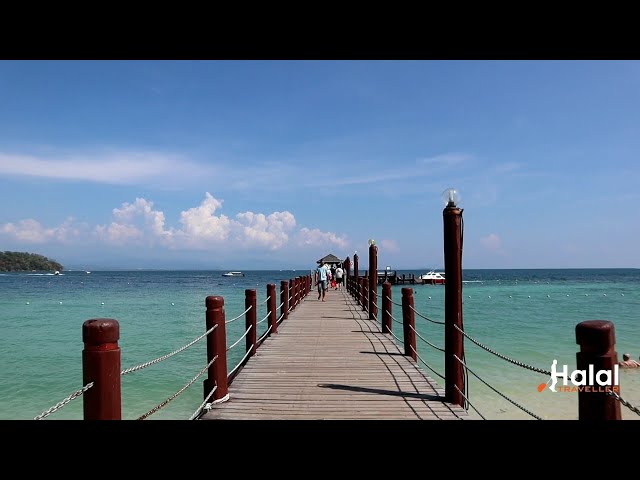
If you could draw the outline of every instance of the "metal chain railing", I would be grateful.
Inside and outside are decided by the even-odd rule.
[[[167,399],[149,411],[138,418],[137,420],[143,420],[147,418],[161,409],[178,396],[182,393],[198,379],[201,375],[205,373],[210,366],[215,362],[219,355],[216,355],[194,378],[179,390]]]
[[[402,304],[400,303],[395,302],[388,296],[384,297],[387,299],[393,304],[397,306],[403,307],[402,306]]]
[[[208,401],[217,389],[218,387],[216,384],[210,393],[209,393],[205,399],[194,413],[190,416],[189,420],[194,420],[202,411],[206,405],[207,405]]]
[[[263,341],[272,329],[272,325],[270,325],[268,329],[265,332],[256,342],[259,343]]]
[[[465,394],[460,390],[458,386],[454,384],[453,386],[463,397],[468,405],[472,407],[475,412],[484,420],[486,420],[486,419],[480,412],[469,400]]]
[[[67,404],[73,400],[77,398],[83,394],[88,390],[94,386],[94,382],[90,382],[81,389],[73,393],[47,410],[36,416],[33,420],[40,420],[48,416],[62,408]]]
[[[243,334],[240,338],[229,347],[228,347],[226,351],[228,351],[235,347],[242,339],[244,339],[249,332],[253,327],[253,325],[250,325],[249,327]]]
[[[446,322],[433,320],[425,316],[416,310],[415,309],[413,306],[409,305],[409,308],[416,314],[420,317],[432,323],[436,324],[445,325],[445,323]]]
[[[251,348],[247,350],[247,351],[243,357],[235,367],[229,372],[228,377],[231,377],[235,372],[242,364],[252,351],[254,343]]]
[[[266,320],[269,316],[271,312],[269,311],[264,318],[259,321],[255,323],[258,324],[259,324]]]
[[[434,373],[441,378],[441,379],[446,380],[444,376],[439,373],[435,370],[423,360],[412,345],[409,345],[411,349],[416,355],[419,360],[428,368]]]
[[[452,325],[467,338],[472,342],[481,348],[494,355],[500,358],[513,364],[532,371],[546,375],[551,376],[551,372],[546,370],[531,366],[505,356],[482,344],[470,336],[456,325]]]
[[[629,409],[633,412],[640,416],[640,410],[639,408],[634,406],[625,400],[620,397],[617,393],[611,390],[607,390],[607,394],[613,396],[623,405]]]
[[[251,310],[252,306],[251,304],[246,310],[237,316],[229,320],[226,320],[225,323],[226,324],[230,323],[244,316],[245,314]]]
[[[535,418],[542,421],[542,418],[536,415],[527,409],[505,395],[496,389],[481,378],[472,370],[466,365],[467,364],[454,354],[453,357],[461,363],[465,368],[467,370],[475,376],[479,380],[488,387],[496,393],[526,413]]]
[[[216,324],[212,327],[202,335],[194,340],[188,344],[175,351],[165,355],[153,360],[134,367],[129,368],[121,371],[121,376],[137,371],[167,359],[183,351],[187,348],[198,342],[216,329],[218,325]]]
[[[411,325],[408,326],[413,330],[416,335],[426,343],[433,348],[442,352],[446,352],[445,351],[444,349],[433,344],[420,335],[420,333]]]

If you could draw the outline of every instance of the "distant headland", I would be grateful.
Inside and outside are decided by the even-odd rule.
[[[63,265],[38,254],[23,252],[17,252],[5,251],[0,253],[0,271],[13,271],[17,272],[22,271],[63,271],[64,269]]]

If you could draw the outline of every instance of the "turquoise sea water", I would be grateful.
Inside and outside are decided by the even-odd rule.
[[[82,323],[90,318],[113,318],[119,321],[123,369],[136,366],[177,350],[202,334],[205,329],[205,298],[209,295],[224,295],[227,320],[244,312],[244,289],[256,288],[258,296],[258,321],[266,314],[266,284],[288,280],[307,271],[247,271],[244,277],[223,277],[221,271],[67,271],[60,276],[20,273],[0,274],[0,419],[32,419],[82,387]],[[482,343],[508,357],[548,371],[554,359],[574,370],[576,353],[575,324],[585,320],[609,320],[614,323],[619,357],[626,351],[637,359],[640,353],[640,269],[571,269],[567,270],[464,270],[463,313],[465,331]],[[490,385],[540,417],[548,419],[577,419],[577,393],[538,392],[536,387],[548,377],[508,363],[466,341],[465,350],[467,365]],[[173,357],[122,377],[123,419],[135,419],[167,400],[193,379],[206,364],[206,344],[202,340]],[[532,418],[469,374],[470,402],[488,419],[523,419]],[[188,419],[203,402],[203,376],[148,419]],[[415,308],[429,318],[442,321],[444,317],[444,287],[414,285]],[[621,370],[621,397],[640,407],[640,369]],[[420,334],[439,347],[444,345],[444,328],[416,316],[416,327]],[[437,372],[444,373],[443,354],[418,340],[419,355]],[[82,419],[82,398],[75,399],[45,419]],[[244,319],[226,325],[229,345],[244,332]],[[244,354],[244,342],[229,352],[228,367],[231,371]],[[402,285],[393,286],[393,301],[400,303]],[[637,415],[622,406],[623,419],[640,419]],[[394,324],[394,332],[402,339],[400,325]],[[404,270],[398,274],[425,273],[418,270]],[[267,322],[261,323],[258,334],[265,332]],[[399,318],[400,307],[393,305],[394,315]],[[423,368],[442,385],[440,378]]]

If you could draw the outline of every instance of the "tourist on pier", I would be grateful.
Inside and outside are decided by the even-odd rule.
[[[328,268],[324,265],[319,265],[316,270],[314,276],[315,283],[318,289],[318,300],[322,299],[323,303],[325,300],[325,294],[327,286],[327,276]]]
[[[340,290],[342,289],[343,277],[344,272],[342,268],[339,265],[336,271],[336,281],[337,289]]]
[[[631,359],[631,355],[627,353],[623,353],[623,361],[619,363],[620,367],[625,368],[636,368],[640,367],[640,362],[639,362],[635,360]]]

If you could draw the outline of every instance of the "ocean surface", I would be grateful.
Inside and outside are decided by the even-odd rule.
[[[66,271],[61,275],[26,273],[0,273],[0,419],[34,419],[82,388],[82,323],[91,318],[111,318],[119,320],[122,369],[142,365],[183,347],[205,332],[205,297],[211,294],[224,296],[227,321],[244,311],[244,289],[251,288],[258,290],[258,321],[266,314],[266,284],[288,280],[309,271],[245,271],[245,277],[223,277],[220,271]],[[553,360],[574,370],[576,357],[575,324],[585,320],[609,320],[615,324],[616,348],[620,360],[626,351],[636,360],[640,354],[640,269],[532,269],[526,270],[463,270],[463,318],[466,334],[506,357],[549,371]],[[493,389],[543,419],[578,419],[577,394],[536,389],[550,377],[510,364],[466,340],[465,355],[468,367],[483,380],[469,373],[469,400],[486,419],[533,419]],[[185,388],[206,365],[206,342],[202,340],[173,356],[122,377],[122,418],[135,419],[155,409],[149,420],[164,419],[188,420],[202,404],[204,375]],[[425,316],[438,321],[444,320],[444,286],[414,285],[415,308]],[[620,370],[621,398],[640,407],[640,368]],[[45,420],[82,419],[82,397],[78,397],[45,416]],[[416,329],[436,346],[444,346],[444,328],[416,316]],[[444,374],[443,354],[418,339],[418,351],[422,359],[438,373]],[[244,332],[244,319],[227,324],[228,345]],[[244,355],[244,341],[229,352],[228,369],[232,369]],[[636,420],[640,417],[622,405],[623,419]],[[393,286],[393,301],[400,303],[402,285]],[[422,274],[422,270],[401,270],[398,274]],[[443,386],[442,380],[421,364],[422,368]],[[402,339],[401,328],[394,323],[394,332]],[[261,323],[258,334],[265,332],[267,322]],[[471,407],[470,416],[480,418]]]

